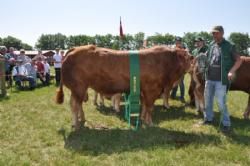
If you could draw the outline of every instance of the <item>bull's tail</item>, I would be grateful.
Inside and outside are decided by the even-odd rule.
[[[64,98],[63,85],[62,81],[61,80],[59,88],[56,93],[56,103],[58,104],[62,104],[64,102]]]

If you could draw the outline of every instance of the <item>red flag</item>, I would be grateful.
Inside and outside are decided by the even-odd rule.
[[[121,16],[120,18],[120,38],[123,39],[124,37],[122,25]]]

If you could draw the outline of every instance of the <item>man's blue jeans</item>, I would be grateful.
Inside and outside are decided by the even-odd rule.
[[[184,99],[185,93],[185,92],[184,77],[185,76],[183,76],[180,81],[179,84],[175,87],[172,89],[171,97],[174,98],[176,98],[177,90],[178,90],[178,86],[180,87],[180,99]]]
[[[217,99],[220,112],[223,113],[222,118],[223,116],[222,122],[223,126],[231,126],[231,124],[229,114],[227,109],[226,100],[227,91],[227,87],[226,85],[222,85],[221,81],[215,81],[207,80],[205,84],[205,89],[204,93],[205,101],[205,110],[204,117],[206,121],[212,121],[214,117],[213,106],[214,97],[216,96]]]
[[[29,83],[29,87],[31,88],[35,88],[36,84],[36,83],[34,78],[30,76],[14,76],[14,81],[15,79],[16,84],[18,87],[19,88],[23,87],[21,86],[21,82],[23,81],[28,81]]]

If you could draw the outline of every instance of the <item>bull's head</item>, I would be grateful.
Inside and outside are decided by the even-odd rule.
[[[177,57],[179,57],[178,60],[179,58],[179,62],[185,73],[193,71],[192,70],[192,66],[194,59],[194,57],[188,53],[188,51],[181,49],[177,49]]]

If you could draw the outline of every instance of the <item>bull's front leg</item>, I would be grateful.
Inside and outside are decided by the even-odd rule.
[[[114,110],[118,113],[120,112],[120,104],[121,94],[114,94],[116,95],[112,96],[111,101],[112,99],[112,105]]]
[[[170,87],[172,86],[166,86],[164,89],[163,96],[162,94],[163,98],[163,104],[164,108],[169,109],[170,108],[169,101],[169,96],[171,89]]]
[[[249,93],[248,104],[246,110],[244,113],[244,115],[243,115],[245,119],[248,119],[250,114],[250,95]]]
[[[99,105],[97,103],[98,95],[98,94],[95,90],[94,95],[93,103],[95,106]]]
[[[146,111],[145,120],[145,124],[149,126],[150,127],[152,127],[154,125],[152,119],[153,106],[148,107],[146,108],[147,110]]]
[[[102,94],[100,94],[100,106],[104,106],[104,95]]]

